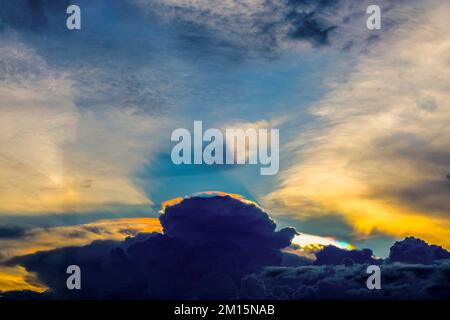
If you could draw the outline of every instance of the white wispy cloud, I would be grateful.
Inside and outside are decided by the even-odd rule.
[[[450,4],[440,1],[430,1],[426,5],[402,8],[401,16],[408,16],[399,27],[385,35],[384,40],[363,56],[345,81],[333,84],[330,93],[310,110],[320,121],[320,127],[296,138],[290,146],[297,145],[296,162],[282,174],[279,189],[272,192],[265,199],[266,204],[273,208],[304,218],[313,215],[335,213],[343,215],[361,235],[377,231],[397,236],[414,235],[449,246],[450,226],[448,222],[450,185],[446,176],[450,169],[450,59]]]
[[[50,67],[44,59],[31,47],[18,40],[11,34],[2,36],[2,46],[0,50],[0,113],[0,213],[14,214],[40,212],[86,211],[107,206],[122,205],[150,205],[151,201],[134,181],[136,172],[151,159],[152,154],[159,142],[157,137],[163,121],[156,116],[140,112],[133,106],[119,106],[97,105],[93,108],[77,106],[78,93],[74,88],[74,81],[82,81],[83,77],[75,79],[68,71],[61,71]]]
[[[139,6],[175,24],[186,23],[200,27],[203,33],[197,36],[211,36],[226,40],[237,47],[267,51],[283,49],[294,50],[298,48],[303,49],[307,47],[326,44],[338,49],[354,50],[358,52],[363,51],[384,36],[385,31],[404,21],[408,16],[401,11],[396,11],[395,8],[416,5],[417,1],[391,0],[374,1],[370,0],[355,1],[351,0],[325,1],[295,0],[253,0],[249,1],[229,0],[222,1],[200,0],[132,0]],[[367,32],[366,23],[368,5],[379,4],[383,13],[383,31],[377,31]]]

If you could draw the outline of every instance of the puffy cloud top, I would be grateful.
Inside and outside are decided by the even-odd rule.
[[[188,198],[176,205],[167,207],[160,218],[165,235],[182,240],[191,244],[218,243],[231,243],[246,250],[265,249],[272,249],[277,250],[289,246],[295,231],[290,228],[275,232],[276,224],[264,211],[255,204],[243,202],[229,196],[217,196],[206,199],[201,197]]]
[[[412,237],[408,237],[403,240],[396,242],[390,249],[389,259],[393,262],[415,263],[426,264],[430,264],[438,260],[450,259],[450,253],[441,247],[436,245],[429,245],[424,241],[420,239]]]
[[[355,250],[347,250],[338,248],[334,246],[330,245],[315,253],[316,257],[315,264],[318,265],[353,265],[354,263],[361,264],[377,264],[381,262],[381,260],[377,260],[373,258],[373,253],[371,249]]]
[[[410,237],[393,245],[389,259],[383,260],[373,258],[371,249],[355,250],[345,250],[332,246],[328,246],[318,251],[314,262],[283,252],[290,243],[296,232],[291,227],[277,231],[275,222],[256,204],[228,196],[220,196],[187,198],[165,206],[160,217],[163,233],[142,233],[121,241],[104,240],[96,241],[86,246],[62,248],[15,258],[9,263],[23,265],[28,271],[36,273],[38,280],[49,288],[49,292],[38,296],[27,291],[1,293],[5,299],[34,298],[131,299],[344,299],[429,299],[450,297],[448,278],[450,263],[450,253],[438,246],[430,245],[419,239]],[[73,264],[80,266],[82,274],[82,290],[69,291],[66,287],[66,267]],[[382,290],[368,290],[366,286],[367,274],[366,269],[369,264],[380,264],[382,280]]]

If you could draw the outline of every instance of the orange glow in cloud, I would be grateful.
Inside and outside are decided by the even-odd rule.
[[[164,210],[169,206],[173,206],[178,204],[182,202],[184,198],[182,197],[177,197],[163,202],[162,205],[162,210]]]
[[[237,199],[245,203],[249,204],[254,205],[260,208],[260,206],[255,202],[247,199],[246,200],[244,196],[238,194],[225,192],[221,191],[202,191],[204,192],[199,192],[194,194],[190,196],[182,197],[177,197],[163,202],[162,205],[162,209],[160,210],[164,211],[168,206],[172,206],[176,205],[180,203],[185,199],[192,197],[202,197],[215,196],[219,196],[223,197],[228,196],[232,198]]]

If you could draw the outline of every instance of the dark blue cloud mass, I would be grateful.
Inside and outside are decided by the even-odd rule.
[[[298,266],[268,267],[259,273],[249,275],[243,278],[240,294],[240,299],[306,299],[310,300],[327,299],[345,299],[360,300],[375,299],[379,300],[412,299],[450,299],[450,252],[436,245],[429,245],[422,240],[412,237],[408,237],[395,243],[391,248],[389,259],[373,259],[371,249],[349,251],[332,246],[328,246],[315,253],[316,259],[312,265]],[[381,290],[369,290],[366,283],[368,276],[367,267],[374,264],[380,266]]]
[[[394,244],[390,249],[389,259],[393,262],[399,262],[416,264],[430,264],[434,263],[439,260],[450,259],[450,253],[441,247],[436,245],[429,245],[424,241],[420,239],[412,237],[406,237],[403,241],[399,241]]]
[[[266,268],[263,272],[246,276],[243,280],[240,295],[240,299],[282,299],[286,300],[299,299],[317,300],[322,299],[344,299],[361,300],[374,299],[378,300],[415,299],[450,299],[450,260],[444,260],[433,265],[409,264],[384,264],[380,266],[381,274],[381,290],[368,290],[366,283],[368,275],[366,271],[368,264],[356,264],[352,266],[338,265]]]
[[[261,270],[265,266],[274,266],[281,265],[283,256],[281,249],[289,245],[295,233],[295,229],[287,228],[276,231],[276,225],[263,210],[254,204],[246,203],[228,196],[215,196],[210,198],[194,198],[186,199],[180,203],[166,208],[160,219],[165,233],[141,234],[121,242],[113,241],[96,241],[84,247],[71,247],[38,253],[16,259],[11,262],[23,265],[28,271],[37,273],[39,280],[50,288],[52,295],[62,298],[129,299],[138,298],[173,299],[192,299],[237,298],[242,277]],[[82,290],[69,291],[66,287],[66,267],[74,264],[80,266],[82,273]]]
[[[409,237],[392,245],[389,259],[374,259],[371,249],[355,250],[346,250],[331,246],[325,247],[315,253],[315,260],[293,254],[288,248],[296,232],[294,228],[285,228],[277,231],[275,222],[256,204],[229,196],[214,196],[210,197],[196,196],[165,207],[160,217],[163,233],[140,234],[127,238],[123,241],[96,241],[84,247],[67,247],[14,258],[8,261],[7,265],[20,265],[37,275],[38,280],[50,289],[41,295],[29,291],[1,293],[4,299],[55,299],[282,299],[435,299],[450,298],[450,253],[441,247],[430,245],[419,239]],[[66,268],[70,265],[78,265],[81,269],[82,290],[68,290],[66,286]],[[368,265],[377,264],[381,270],[381,290],[369,290],[366,285]]]
[[[383,261],[380,259],[374,259],[372,250],[368,249],[358,250],[347,250],[338,248],[334,246],[330,245],[315,253],[316,259],[313,264],[320,265],[352,265],[356,263],[359,264],[379,264]]]

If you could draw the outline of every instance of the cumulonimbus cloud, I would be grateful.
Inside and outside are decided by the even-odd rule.
[[[187,198],[178,203],[166,206],[160,218],[163,233],[142,234],[119,241],[96,241],[87,246],[62,248],[12,259],[9,263],[22,265],[30,272],[36,272],[38,280],[50,288],[52,294],[59,296],[93,298],[122,298],[126,299],[139,298],[201,298],[208,299],[237,297],[241,279],[244,275],[255,272],[268,265],[282,265],[282,249],[289,245],[296,231],[290,227],[276,231],[276,223],[259,206],[228,196],[214,196],[209,198],[199,197]],[[79,265],[83,273],[83,290],[76,292],[67,290],[65,283],[65,269],[72,264]]]
[[[25,298],[142,299],[234,299],[240,298],[263,299],[335,299],[350,298],[367,299],[400,298],[404,299],[421,298],[444,298],[450,296],[449,286],[443,280],[449,269],[450,253],[438,246],[430,245],[419,239],[408,238],[393,245],[388,259],[374,259],[371,249],[349,250],[327,246],[315,252],[315,261],[283,252],[297,232],[291,228],[276,230],[276,224],[265,211],[255,204],[231,195],[202,195],[169,202],[163,207],[160,218],[160,232],[142,233],[123,239],[95,241],[85,246],[71,246],[12,258],[5,263],[9,268],[20,267],[36,274],[35,282],[45,286],[49,289],[41,294],[19,291],[5,292],[1,295],[7,299]],[[101,233],[109,231],[123,235],[120,228],[127,221],[107,221],[103,223],[72,227],[73,231]],[[367,290],[367,266],[377,264],[382,270],[384,290]],[[75,264],[82,269],[82,290],[68,290],[66,286],[66,267]],[[134,225],[138,231],[145,219]],[[148,223],[147,228],[156,226]]]

